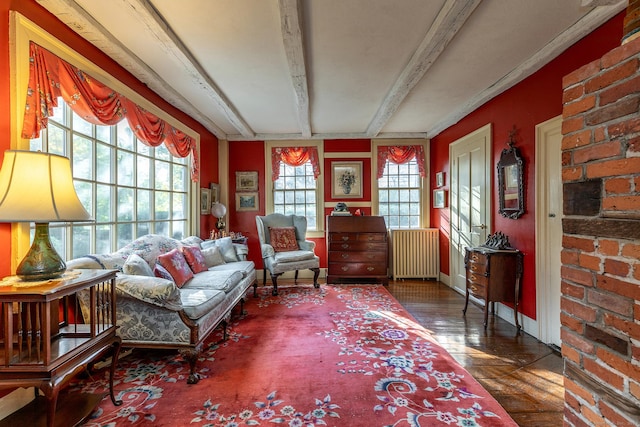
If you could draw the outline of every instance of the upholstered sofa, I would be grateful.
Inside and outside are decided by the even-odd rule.
[[[197,358],[203,342],[217,326],[223,325],[225,329],[234,307],[240,303],[240,312],[249,287],[253,285],[255,297],[257,285],[254,261],[246,260],[247,246],[233,244],[230,238],[206,241],[194,236],[180,241],[163,236],[150,234],[140,237],[115,252],[106,254],[91,254],[67,261],[67,269],[116,269],[116,307],[118,334],[122,339],[123,347],[142,348],[175,348],[181,352],[190,365],[189,384],[199,381],[195,371]],[[87,309],[88,295],[80,294],[79,299],[83,315]]]

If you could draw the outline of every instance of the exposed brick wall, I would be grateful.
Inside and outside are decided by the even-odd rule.
[[[561,321],[562,351],[565,363],[565,426],[640,426],[640,40],[636,38],[566,76],[563,81],[564,92],[562,158],[564,200]]]

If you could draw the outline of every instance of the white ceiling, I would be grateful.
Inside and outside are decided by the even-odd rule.
[[[106,0],[37,0],[47,10],[114,59],[169,102],[196,119],[220,139],[239,140],[432,137],[495,96],[528,76],[625,7],[628,0]]]

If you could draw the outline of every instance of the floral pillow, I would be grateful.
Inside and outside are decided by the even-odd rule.
[[[189,266],[195,275],[196,274],[208,270],[205,259],[202,252],[199,247],[191,246],[185,246],[182,248],[182,252]]]
[[[167,270],[173,278],[176,285],[180,288],[188,281],[193,278],[193,273],[183,254],[178,249],[174,249],[164,254],[157,257],[157,262]]]
[[[205,248],[201,251],[206,263],[207,267],[211,268],[217,265],[221,265],[226,263],[219,248],[216,246],[210,246],[212,247]]]
[[[135,253],[131,253],[123,265],[123,273],[131,275],[139,275],[153,277],[154,273],[148,263],[141,257]]]
[[[299,249],[295,234],[295,227],[291,226],[292,227],[269,227],[270,237],[270,243],[273,248],[275,252],[294,251]]]
[[[155,277],[161,278],[175,282],[173,278],[169,272],[163,267],[158,263],[157,262],[153,270],[153,272]]]

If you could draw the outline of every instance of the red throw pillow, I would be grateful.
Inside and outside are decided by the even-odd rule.
[[[185,246],[182,248],[182,252],[189,266],[195,275],[196,274],[208,270],[205,259],[199,247],[191,246]]]
[[[275,252],[294,251],[299,249],[295,234],[295,227],[269,227],[270,235],[270,243],[273,248]]]
[[[178,249],[174,249],[162,255],[158,256],[157,261],[163,267],[170,273],[174,280],[176,285],[180,288],[189,280],[193,277],[193,273],[188,264],[183,254]]]

